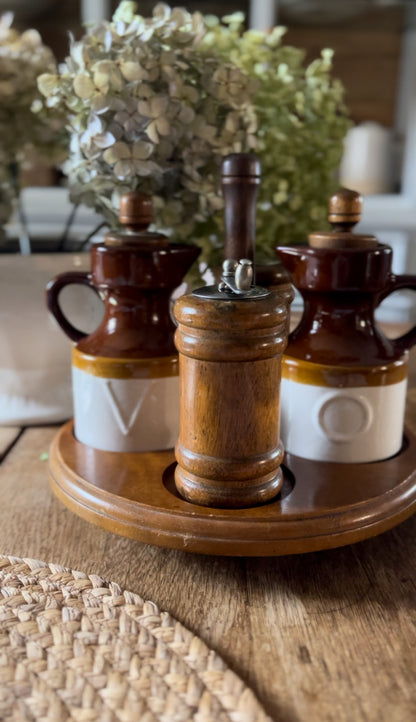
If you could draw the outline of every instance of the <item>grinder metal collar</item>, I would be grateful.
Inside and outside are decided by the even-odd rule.
[[[200,288],[193,291],[193,295],[207,299],[220,300],[246,300],[256,298],[262,298],[271,294],[267,289],[253,285],[253,265],[251,260],[244,258],[238,261],[231,259],[227,259],[223,262],[221,280],[219,284]]]

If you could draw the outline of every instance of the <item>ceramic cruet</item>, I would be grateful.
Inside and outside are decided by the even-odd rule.
[[[120,220],[124,227],[123,232],[109,232],[104,241],[91,248],[91,273],[62,273],[50,282],[47,289],[48,307],[64,331],[74,343],[72,355],[74,414],[74,427],[76,438],[86,445],[107,451],[126,452],[152,451],[173,447],[178,435],[179,416],[178,381],[178,358],[173,339],[175,327],[170,314],[170,296],[200,252],[197,247],[170,243],[165,235],[148,232],[147,227],[152,221],[152,200],[148,197],[133,191],[121,197]],[[99,327],[88,336],[73,326],[65,316],[59,303],[59,294],[64,287],[75,283],[90,286],[100,294],[105,304],[104,317]]]
[[[394,275],[391,269],[392,249],[372,236],[353,233],[353,227],[360,219],[362,200],[357,192],[342,189],[329,200],[329,218],[333,231],[312,233],[309,237],[309,246],[277,247],[277,254],[291,274],[295,286],[303,296],[304,308],[299,326],[291,333],[282,364],[281,412],[281,431],[283,443],[287,452],[307,459],[348,463],[382,460],[395,455],[402,448],[409,350],[416,342],[416,328],[394,340],[387,337],[375,322],[374,313],[381,301],[394,291],[404,288],[416,289],[416,275]]]

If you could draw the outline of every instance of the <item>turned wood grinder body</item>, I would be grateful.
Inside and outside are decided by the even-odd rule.
[[[256,287],[239,295],[229,290],[218,290],[214,285],[182,297],[176,302],[174,311],[178,326],[174,339],[179,353],[180,375],[180,434],[176,449],[177,464],[175,479],[180,494],[188,500],[201,505],[231,508],[249,507],[269,501],[279,492],[283,481],[280,466],[284,455],[279,433],[281,358],[287,341],[287,304],[277,295]]]
[[[279,435],[281,361],[288,334],[288,305],[286,297],[254,285],[255,206],[261,171],[258,159],[253,154],[232,154],[224,159],[222,167],[222,185],[225,204],[224,222],[226,259],[223,264],[221,281],[218,286],[204,287],[178,299],[174,311],[178,326],[174,339],[179,353],[180,401],[180,431],[176,449],[177,465],[175,475],[177,489],[188,501],[207,506],[227,508],[243,508],[265,503],[277,495],[283,483],[281,465],[283,450]]]

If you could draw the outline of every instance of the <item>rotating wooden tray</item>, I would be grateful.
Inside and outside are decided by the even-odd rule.
[[[308,552],[345,545],[376,535],[398,524],[416,511],[416,439],[409,431],[405,435],[401,452],[386,461],[360,464],[341,464],[325,462],[314,462],[288,455],[285,461],[285,481],[282,491],[274,501],[265,505],[241,510],[216,509],[194,505],[183,500],[176,492],[173,477],[175,462],[172,450],[155,453],[115,453],[96,450],[77,441],[73,433],[73,422],[68,422],[57,433],[50,450],[49,473],[52,490],[67,507],[83,518],[112,532],[151,544],[200,553],[236,556],[267,556]]]
[[[119,454],[95,450],[80,443],[74,438],[72,422],[68,422],[57,434],[51,446],[49,471],[52,490],[65,505],[80,516],[110,531],[148,543],[200,553],[243,556],[299,553],[340,546],[373,536],[394,526],[416,511],[416,438],[407,432],[400,454],[385,461],[366,464],[343,464],[313,462],[289,455],[285,461],[285,482],[281,494],[270,504],[242,510],[214,509],[191,504],[180,498],[175,489],[173,473],[175,463],[173,452]]]

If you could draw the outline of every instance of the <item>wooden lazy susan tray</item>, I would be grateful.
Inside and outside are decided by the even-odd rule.
[[[240,510],[219,509],[197,506],[182,499],[177,493],[174,482],[174,451],[146,453],[119,453],[98,451],[77,441],[73,433],[73,422],[68,422],[57,433],[50,450],[49,473],[52,490],[67,507],[86,520],[115,533],[151,544],[199,553],[238,556],[267,556],[309,552],[349,544],[378,534],[398,524],[416,511],[416,439],[410,432],[406,433],[400,453],[386,461],[360,464],[343,464],[309,461],[289,454],[285,459],[285,480],[282,490],[275,500],[264,505]]]

